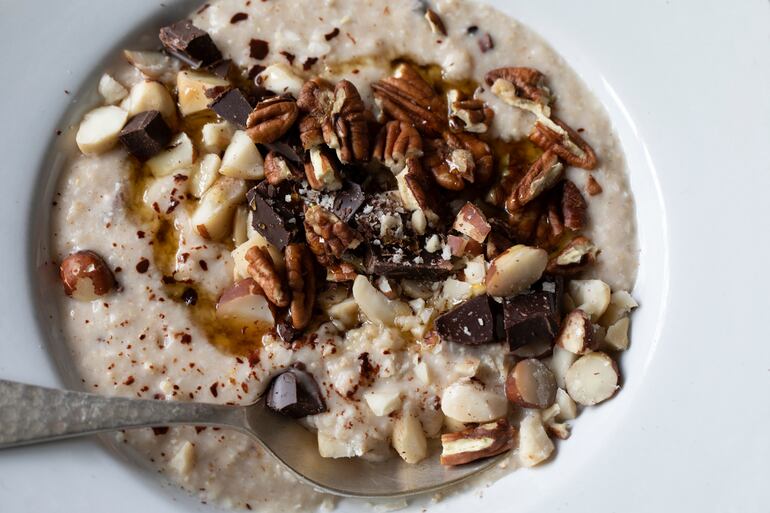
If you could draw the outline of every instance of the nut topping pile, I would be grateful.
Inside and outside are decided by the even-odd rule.
[[[393,416],[392,448],[407,462],[416,463],[428,456],[426,437],[441,437],[443,465],[459,465],[515,449],[526,466],[546,460],[554,449],[551,438],[566,438],[579,406],[595,405],[615,395],[621,379],[613,355],[628,347],[629,314],[637,305],[631,296],[589,276],[602,251],[586,234],[590,198],[603,192],[595,178],[587,173],[587,195],[564,175],[567,167],[595,170],[600,160],[580,133],[553,114],[558,108],[545,75],[532,68],[508,67],[491,70],[475,93],[432,81],[422,68],[406,62],[394,63],[391,74],[370,84],[373,106],[351,81],[300,76],[284,65],[269,66],[253,79],[224,58],[209,35],[186,20],[163,28],[159,34],[166,53],[126,52],[126,57],[146,78],[129,89],[107,74],[99,84],[106,103],[85,115],[76,137],[81,153],[94,156],[120,145],[132,156],[138,176],[147,176],[152,184],[176,183],[167,202],[155,202],[153,215],[166,220],[185,208],[192,229],[203,239],[232,249],[233,282],[213,300],[217,317],[253,327],[290,345],[310,343],[320,326],[330,324],[341,333],[367,323],[400,331],[409,343],[427,350],[441,345],[483,352],[491,347],[506,347],[506,365],[495,389],[473,373],[443,389],[437,407],[447,419],[444,433],[427,433],[417,416],[402,407],[402,396],[368,390],[361,395],[375,416]],[[321,389],[310,371],[299,363],[275,377],[267,391],[269,407],[296,418],[329,411]],[[92,251],[78,251],[62,260],[61,277],[67,296],[88,302],[120,291],[106,261]],[[529,139],[515,143],[526,146],[533,158],[525,159],[490,128],[496,112],[477,95],[486,87],[505,105],[533,118]],[[448,32],[439,15],[429,9],[425,18],[437,35]],[[206,293],[185,281],[185,302],[192,305]],[[378,369],[362,358],[371,373],[356,386],[366,390],[376,381]],[[521,423],[508,416],[516,407],[524,411]]]

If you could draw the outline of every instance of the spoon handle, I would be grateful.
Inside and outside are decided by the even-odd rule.
[[[101,432],[132,428],[183,424],[228,426],[238,428],[244,428],[244,409],[237,407],[199,403],[185,403],[173,401],[140,400],[124,398],[114,398],[79,392],[51,389],[0,380],[0,449]]]

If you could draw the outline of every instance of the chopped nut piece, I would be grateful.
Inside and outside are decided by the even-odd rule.
[[[516,245],[504,252],[492,261],[488,270],[486,278],[487,291],[490,295],[498,297],[506,297],[515,295],[525,290],[542,276],[547,264],[547,254],[544,250],[521,245]]]
[[[589,266],[595,263],[599,250],[587,237],[579,236],[572,240],[550,259],[547,268],[547,272],[552,274],[567,275],[575,275]]]
[[[273,64],[264,69],[257,77],[258,84],[267,89],[279,95],[288,94],[298,97],[303,86],[303,80],[294,73],[290,67],[281,63]]]
[[[273,312],[262,288],[250,277],[237,282],[225,290],[218,300],[216,307],[217,316],[221,318],[234,319],[244,323],[254,324],[268,328],[274,326],[275,321]]]
[[[391,169],[395,174],[403,170],[408,159],[417,158],[423,156],[422,141],[420,134],[410,123],[395,120],[387,123],[378,134],[373,153],[373,157]]]
[[[87,155],[102,153],[112,148],[117,142],[120,133],[128,119],[128,112],[118,107],[110,106],[96,108],[86,114],[78,130],[76,137],[76,142],[81,152]]]
[[[608,355],[602,352],[592,352],[581,357],[568,369],[566,376],[566,387],[569,394],[577,403],[586,406],[595,405],[612,397],[619,387],[619,372],[616,364]]]
[[[519,434],[519,458],[523,466],[530,467],[535,466],[549,458],[555,448],[553,443],[548,436],[545,430],[540,413],[536,411],[527,414],[521,422]]]
[[[468,379],[462,379],[445,388],[442,397],[441,407],[444,414],[448,417],[461,422],[490,422],[505,416],[508,409],[508,401],[501,393],[486,389],[481,383]]]
[[[98,85],[98,90],[100,94],[104,99],[107,104],[114,104],[120,101],[128,95],[128,90],[119,82],[109,74],[103,74]]]
[[[264,161],[259,149],[256,146],[249,135],[243,131],[236,131],[223,156],[221,165],[219,171],[222,175],[245,180],[258,180],[264,178]]]
[[[230,85],[228,81],[220,78],[212,74],[201,71],[185,70],[178,73],[177,80],[177,90],[179,110],[182,116],[185,117],[195,113],[207,110],[211,101],[211,92],[217,90],[222,91]]]
[[[629,317],[623,317],[607,328],[607,331],[602,345],[614,351],[622,351],[627,349],[629,342],[628,333],[630,322]]]
[[[412,124],[419,131],[426,135],[435,137],[441,134],[447,122],[445,117],[446,111],[443,100],[438,96],[429,83],[425,81],[416,69],[407,64],[401,64],[396,70],[395,75],[373,83],[371,87],[374,92],[375,100],[382,110],[394,119]]]
[[[318,205],[313,205],[306,211],[304,224],[310,247],[320,263],[325,266],[331,264],[332,258],[339,259],[346,250],[357,248],[361,241],[357,234],[345,223],[332,213]]]
[[[510,401],[522,407],[543,409],[551,406],[556,400],[557,385],[553,374],[546,365],[539,360],[530,358],[518,362],[509,372],[506,382],[506,395]]]
[[[101,257],[93,251],[83,250],[69,255],[62,262],[60,268],[60,277],[67,295],[79,301],[92,301],[108,294],[115,287],[115,281],[113,273]]]
[[[316,283],[315,268],[311,252],[305,244],[288,244],[285,250],[285,259],[288,285],[292,292],[290,311],[292,326],[296,329],[304,329],[309,323],[312,315],[316,291]]]
[[[594,335],[594,329],[588,314],[578,308],[566,316],[562,322],[561,330],[556,339],[555,343],[564,349],[575,354],[582,355],[596,349],[597,344]]]
[[[343,185],[335,161],[321,148],[314,148],[310,150],[310,159],[304,163],[304,167],[307,180],[311,187],[315,190],[320,190],[335,191],[341,189]]]
[[[491,227],[482,211],[472,203],[467,202],[458,213],[452,228],[482,244],[492,228]]]
[[[526,205],[559,182],[563,175],[563,165],[558,160],[556,154],[550,151],[546,151],[534,162],[525,175],[518,184],[512,191],[506,202],[506,207],[509,212],[513,212]]]
[[[151,51],[138,51],[124,50],[123,55],[127,62],[137,69],[147,78],[165,83],[173,83],[181,66],[181,61],[174,59],[163,53]]]
[[[472,98],[470,99],[463,97],[461,92],[455,89],[451,89],[447,94],[447,100],[449,111],[449,127],[454,131],[463,131],[473,133],[486,133],[494,117],[494,111],[490,108],[486,106],[482,100]]]
[[[341,282],[351,281],[355,280],[358,274],[353,266],[346,262],[340,262],[339,264],[335,264],[327,267],[327,281],[336,282],[336,283]]]
[[[460,465],[500,454],[513,448],[515,431],[504,418],[496,421],[469,428],[458,432],[446,433],[441,436],[442,450],[440,461],[442,465]]]
[[[273,261],[266,252],[257,246],[253,246],[246,253],[245,258],[249,264],[248,269],[249,274],[254,281],[262,288],[268,300],[277,306],[282,307],[290,306],[289,296],[285,290],[281,277],[276,270]]]
[[[244,201],[247,188],[246,181],[234,178],[220,176],[216,181],[202,196],[191,218],[191,222],[196,231],[204,238],[212,240],[220,240],[232,233],[231,227],[234,213],[238,204]]]
[[[551,126],[547,126],[541,119],[537,122],[534,130],[530,136],[532,142],[543,149],[552,151],[570,165],[590,170],[596,167],[597,161],[594,151],[573,129],[557,118],[553,116]]]
[[[395,319],[400,315],[410,315],[412,312],[411,308],[403,302],[391,300],[370,283],[368,279],[363,275],[359,275],[355,280],[352,289],[353,297],[364,315],[371,321],[386,326],[391,326],[395,325]]]
[[[168,90],[164,85],[159,82],[153,81],[141,81],[133,86],[130,91],[129,95],[120,105],[125,106],[128,112],[130,118],[140,113],[148,111],[158,111],[162,115],[164,120],[172,129],[178,125],[177,112],[176,104]]]
[[[587,204],[577,186],[571,180],[565,180],[562,193],[561,206],[563,216],[564,226],[569,229],[575,231],[579,231],[584,228],[586,221]]]
[[[503,80],[513,85],[515,89],[516,96],[544,105],[548,105],[552,100],[550,91],[545,84],[545,76],[537,70],[525,67],[507,67],[505,68],[499,68],[488,72],[485,78],[488,85],[492,86],[499,80]]]
[[[592,321],[596,321],[604,314],[608,307],[611,299],[610,287],[604,282],[600,280],[594,279],[592,280],[572,280],[569,282],[568,289],[569,294],[574,301],[577,308],[585,312],[590,315]]]
[[[446,28],[441,18],[436,12],[431,9],[427,9],[425,13],[425,17],[429,24],[433,33],[441,35],[446,36],[447,34]]]
[[[393,430],[392,439],[392,443],[394,448],[406,463],[415,464],[424,459],[427,455],[427,442],[424,431],[419,419],[415,416],[411,414],[402,414],[402,416],[396,419]]]
[[[295,179],[296,177],[294,170],[288,163],[286,158],[282,155],[275,151],[270,151],[265,158],[264,163],[264,169],[265,179],[272,185],[277,185],[285,181]]]
[[[424,215],[426,221],[433,226],[438,220],[436,202],[432,194],[430,194],[430,186],[420,163],[418,159],[409,159],[405,168],[396,177],[400,195],[404,208],[414,212],[421,211]]]
[[[296,120],[299,112],[297,104],[292,97],[278,96],[269,98],[258,103],[247,119],[246,132],[254,143],[260,144],[271,143],[283,136],[289,130]]]
[[[603,189],[599,183],[595,178],[593,174],[589,174],[586,185],[586,191],[590,196],[594,196],[602,193]]]
[[[639,306],[632,296],[626,291],[620,290],[612,293],[609,305],[604,313],[599,320],[599,324],[605,327],[609,327],[610,326],[625,316],[627,316],[631,311]]]

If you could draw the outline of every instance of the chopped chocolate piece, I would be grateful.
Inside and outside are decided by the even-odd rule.
[[[194,26],[191,20],[183,20],[171,25],[161,28],[159,37],[163,45],[169,53],[186,63],[195,69],[212,64],[222,59],[222,55],[208,33]]]
[[[226,60],[222,60],[208,67],[209,71],[216,76],[223,79],[229,79],[231,72],[233,68],[231,60],[227,59]]]
[[[289,189],[275,187],[263,181],[260,185],[250,190],[247,195],[248,204],[253,211],[252,218],[252,224],[255,230],[265,237],[268,241],[282,251],[298,231],[300,220],[293,209],[293,205],[285,201],[286,194],[280,195]]]
[[[121,142],[125,147],[127,151],[141,161],[147,160],[163,150],[169,142],[171,138],[171,132],[169,128],[158,111],[146,111],[138,114],[130,120],[120,133],[119,138]]]
[[[307,71],[311,69],[314,64],[318,61],[318,57],[309,57],[304,61],[302,66],[304,71]]]
[[[300,418],[325,412],[327,408],[319,387],[312,374],[296,366],[288,369],[274,378],[269,387],[266,401],[269,408],[281,414],[294,418]]]
[[[505,299],[503,307],[504,327],[506,334],[506,339],[512,351],[526,345],[537,343],[552,344],[559,328],[559,322],[554,311],[553,298],[551,293],[540,291]]]
[[[300,147],[296,147],[284,142],[279,141],[275,142],[262,144],[270,151],[274,151],[284,157],[289,161],[297,165],[303,164],[302,150]]]
[[[425,281],[434,281],[443,280],[451,274],[453,267],[450,261],[443,260],[440,255],[429,253],[425,251],[421,252],[417,255],[413,255],[405,253],[400,253],[396,250],[389,249],[380,252],[372,250],[367,254],[366,265],[367,274],[391,278],[418,279]]]
[[[243,12],[238,12],[231,17],[230,23],[232,24],[236,24],[247,19],[248,19],[248,14]]]
[[[558,323],[561,319],[563,314],[562,309],[562,304],[564,292],[564,276],[552,275],[545,274],[539,281],[532,285],[531,290],[538,293],[540,291],[548,295],[551,307],[554,313],[554,318]]]
[[[279,53],[284,56],[287,60],[289,64],[289,65],[293,65],[296,56],[292,53],[284,50]]]
[[[493,300],[486,294],[469,300],[455,307],[437,318],[434,325],[442,341],[447,341],[462,344],[477,345],[495,342],[495,321],[492,306]]]
[[[479,28],[475,25],[471,25],[466,29],[467,33],[472,35],[478,32]]]
[[[348,222],[363,204],[366,197],[360,185],[354,182],[346,182],[343,188],[335,194],[333,207],[331,211],[344,222]]]
[[[494,43],[492,38],[489,33],[485,33],[479,37],[478,41],[479,47],[482,53],[486,53],[494,48]]]
[[[254,109],[240,89],[234,88],[222,94],[211,103],[210,102],[209,107],[216,112],[219,116],[241,128],[246,127],[248,117]]]
[[[330,41],[331,40],[338,36],[340,32],[339,28],[335,28],[330,32],[324,35],[326,41]]]
[[[267,41],[258,39],[252,39],[250,42],[250,55],[253,59],[260,60],[264,59],[268,55],[269,51],[269,44]]]
[[[276,329],[276,333],[281,340],[287,343],[293,342],[299,335],[299,331],[293,327],[290,321],[284,321],[277,324]]]
[[[195,289],[188,287],[184,291],[181,297],[185,304],[189,306],[193,306],[197,303],[198,295]]]

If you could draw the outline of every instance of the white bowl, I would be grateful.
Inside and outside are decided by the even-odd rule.
[[[768,279],[760,258],[769,253],[766,192],[770,183],[770,39],[767,2],[744,3],[707,10],[696,2],[611,5],[600,1],[542,3],[500,0],[492,3],[536,29],[569,61],[605,105],[624,146],[637,208],[642,263],[635,292],[642,305],[634,317],[631,350],[622,358],[623,390],[616,399],[580,415],[569,441],[560,445],[556,459],[540,468],[518,471],[486,488],[452,496],[432,506],[428,498],[414,502],[409,511],[465,511],[473,507],[491,511],[648,511],[653,510],[762,511],[770,500],[765,462],[770,456],[770,439],[764,430],[770,420],[770,403],[762,393],[770,390],[770,342],[759,330],[767,306]],[[189,12],[199,2],[179,1],[163,8],[148,0],[101,2],[71,0],[67,2],[5,3],[0,20],[0,61],[5,77],[0,103],[4,121],[0,133],[6,155],[0,170],[5,196],[0,212],[5,248],[0,254],[0,268],[5,272],[0,289],[1,325],[6,336],[0,342],[0,377],[51,386],[77,386],[59,339],[49,296],[60,292],[45,248],[52,188],[64,159],[59,149],[72,142],[54,133],[80,117],[87,105],[74,100],[83,86],[93,90],[103,63],[137,37]],[[3,511],[210,511],[211,510],[91,439],[0,453],[0,503]],[[340,511],[360,511],[360,504],[347,502]]]

